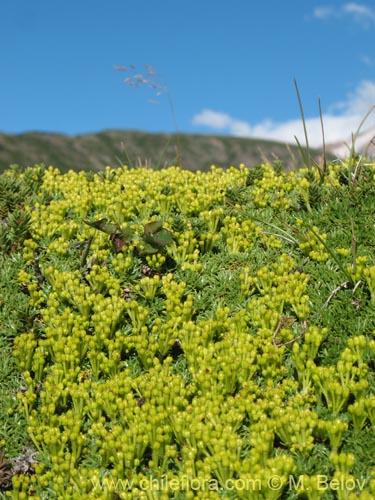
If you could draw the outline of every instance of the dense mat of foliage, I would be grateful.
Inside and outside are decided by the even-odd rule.
[[[18,395],[36,453],[35,473],[14,474],[10,498],[71,499],[249,499],[308,498],[369,499],[375,497],[375,385],[374,370],[375,268],[374,247],[375,167],[346,164],[332,164],[323,175],[308,169],[287,173],[264,164],[251,170],[242,166],[224,171],[213,167],[209,173],[191,173],[174,167],[159,171],[121,168],[94,175],[70,172],[63,175],[51,167],[45,173],[39,201],[30,206],[30,237],[24,243],[24,266],[18,276],[19,284],[30,295],[30,306],[39,310],[32,327],[15,338],[14,354],[25,379]]]

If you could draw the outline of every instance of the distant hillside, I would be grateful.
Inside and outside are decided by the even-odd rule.
[[[184,168],[191,170],[206,170],[213,164],[220,167],[236,166],[242,163],[252,166],[265,161],[282,160],[290,169],[302,165],[300,154],[296,146],[287,146],[281,143],[262,140],[221,136],[181,134],[154,134],[135,131],[108,130],[93,134],[70,136],[61,134],[34,132],[19,134],[8,134],[0,133],[0,172],[12,164],[26,166],[41,163],[57,167],[62,171],[73,170],[100,170],[107,165],[114,167],[124,164],[131,166],[148,164],[155,168],[178,163]],[[320,151],[313,151],[313,155],[320,156]]]

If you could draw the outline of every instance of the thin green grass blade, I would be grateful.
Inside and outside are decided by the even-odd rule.
[[[294,137],[295,139],[301,156],[306,166],[307,164],[308,166],[308,158],[306,156],[305,152],[298,139],[295,135]]]
[[[320,181],[323,182],[325,177],[327,166],[326,148],[324,127],[322,111],[321,106],[321,101],[319,96],[318,98],[318,102],[320,119],[321,125],[322,135],[323,159],[323,163],[322,167],[319,168],[320,177]]]
[[[296,79],[294,79],[294,82],[297,94],[300,109],[303,125],[307,154],[307,161],[306,166],[311,167],[311,157],[309,144],[305,118],[304,113],[302,102],[298,86]]]

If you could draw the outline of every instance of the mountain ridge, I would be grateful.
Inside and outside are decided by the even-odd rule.
[[[146,165],[155,168],[180,163],[180,167],[194,171],[199,170],[206,171],[212,165],[225,168],[243,163],[250,167],[265,161],[272,162],[278,158],[289,168],[295,168],[303,164],[297,146],[267,140],[216,135],[194,134],[151,133],[134,130],[120,130],[116,129],[84,134],[70,135],[59,133],[34,131],[16,134],[0,133],[0,172],[14,164],[25,166],[42,163],[56,167],[62,171],[73,170],[89,170],[98,171],[109,165],[113,167],[124,165],[133,166]],[[321,155],[321,151],[314,149],[311,154],[316,158]],[[183,162],[176,162],[181,157]]]

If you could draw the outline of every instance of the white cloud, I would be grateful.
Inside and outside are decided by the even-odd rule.
[[[193,125],[202,125],[212,129],[221,130],[227,130],[231,135],[240,136],[246,136],[251,135],[252,131],[251,126],[246,122],[232,118],[230,115],[224,113],[206,109],[193,117]]]
[[[354,2],[350,2],[343,5],[339,8],[335,8],[328,6],[321,6],[314,9],[313,13],[313,17],[317,19],[323,20],[331,18],[349,17],[359,24],[364,28],[368,28],[375,25],[375,10],[365,5],[358,3]]]
[[[313,16],[319,19],[326,19],[328,18],[336,15],[334,10],[330,7],[318,7],[314,9]]]
[[[347,100],[341,104],[344,111],[346,115],[362,115],[366,114],[371,107],[375,104],[375,81],[364,80],[359,83],[354,92],[349,93]]]
[[[343,6],[343,12],[350,15],[354,15],[354,19],[359,22],[365,24],[371,23],[375,25],[375,11],[372,9],[364,5],[352,2],[353,3],[348,3]]]
[[[304,135],[302,122],[300,118],[293,119],[283,122],[275,122],[271,120],[265,120],[257,124],[253,124],[240,120],[225,113],[206,109],[193,117],[193,124],[202,126],[235,136],[252,137],[291,143],[295,143],[294,135],[304,144]],[[333,143],[350,139],[351,134],[355,132],[365,115],[375,103],[375,81],[361,81],[354,91],[348,95],[346,101],[337,103],[331,106],[329,112],[323,114],[325,137],[327,143]],[[310,147],[321,147],[322,139],[320,116],[306,118],[306,123]],[[363,130],[375,125],[374,113],[372,113],[365,123]],[[340,111],[335,113],[335,109]]]
[[[367,66],[370,67],[374,66],[374,64],[375,60],[367,55],[363,54],[360,57],[360,61]]]

